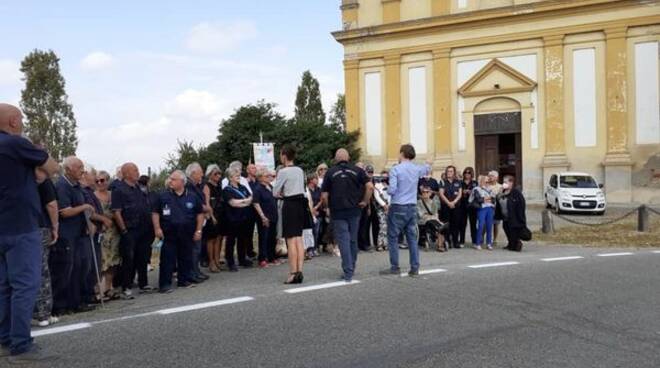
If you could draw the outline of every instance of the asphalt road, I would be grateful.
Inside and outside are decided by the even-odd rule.
[[[339,259],[327,256],[306,263],[304,287],[337,286],[310,290],[282,285],[287,269],[285,265],[264,270],[242,270],[237,274],[221,273],[200,287],[177,291],[169,295],[144,295],[133,301],[111,303],[104,310],[68,317],[54,328],[34,332],[38,343],[60,356],[59,360],[38,365],[45,367],[427,367],[660,367],[660,250],[647,249],[631,250],[529,246],[520,255],[501,250],[492,251],[456,250],[448,254],[422,253],[422,270],[430,273],[415,279],[397,276],[380,276],[378,272],[388,267],[386,254],[360,254],[355,284],[326,284],[339,280]],[[407,265],[407,256],[404,252],[402,266]]]

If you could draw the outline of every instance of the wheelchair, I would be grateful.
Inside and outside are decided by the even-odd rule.
[[[446,241],[448,233],[448,223],[443,223],[437,220],[429,220],[423,225],[418,225],[418,243],[420,247],[428,250],[443,248],[448,251],[448,245]],[[443,244],[439,244],[439,239],[438,234],[442,234],[445,240]]]

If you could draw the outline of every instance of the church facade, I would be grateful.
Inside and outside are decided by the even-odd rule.
[[[565,170],[589,172],[602,183],[610,202],[660,201],[660,190],[647,185],[654,177],[639,181],[636,175],[654,174],[646,164],[660,153],[660,97],[659,76],[660,0],[343,0],[341,6],[343,29],[332,34],[344,47],[345,90],[348,130],[359,130],[363,158],[380,168],[389,167],[397,162],[399,145],[412,142],[421,159],[433,157],[436,173],[451,164],[461,168],[472,166],[480,173],[494,169],[502,173],[515,175],[529,198],[540,200],[551,175]]]

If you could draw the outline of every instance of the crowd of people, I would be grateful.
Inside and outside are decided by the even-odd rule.
[[[233,162],[224,171],[215,163],[204,168],[196,162],[169,174],[164,191],[151,190],[148,176],[141,176],[135,163],[124,163],[112,176],[106,171],[98,171],[75,156],[67,157],[59,164],[49,157],[45,148],[22,137],[22,116],[18,108],[0,103],[0,342],[3,354],[26,360],[43,358],[43,354],[31,343],[30,324],[44,327],[57,322],[60,315],[94,310],[99,303],[136,297],[135,293],[171,293],[177,288],[191,288],[208,280],[209,274],[255,267],[264,268],[287,263],[289,271],[284,284],[303,284],[303,263],[325,252],[341,257],[342,280],[352,282],[359,251],[389,251],[390,267],[383,273],[400,274],[399,249],[410,249],[410,277],[419,275],[419,246],[444,252],[451,248],[463,248],[467,242],[466,231],[469,223],[470,239],[476,249],[493,249],[501,220],[508,239],[507,250],[521,251],[520,232],[526,226],[524,197],[516,187],[514,178],[507,175],[499,185],[497,171],[477,176],[468,166],[459,177],[455,167],[448,166],[439,181],[432,177],[432,162],[417,165],[414,146],[402,145],[398,164],[376,176],[373,166],[352,162],[347,149],[338,149],[331,167],[321,163],[310,175],[295,164],[297,152],[292,146],[284,146],[279,153],[280,166],[275,170],[250,164],[243,170],[242,162]],[[158,267],[158,287],[152,288],[148,274]],[[158,260],[151,256],[157,250]]]

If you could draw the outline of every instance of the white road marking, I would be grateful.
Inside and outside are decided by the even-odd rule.
[[[597,254],[597,256],[602,257],[606,257],[621,256],[625,256],[632,255],[635,253],[629,252],[620,252],[618,253],[607,253]]]
[[[92,327],[92,323],[77,323],[79,324],[74,324],[61,326],[52,328],[37,330],[31,332],[32,337],[36,337],[54,334],[67,332],[84,329]]]
[[[439,273],[446,272],[448,271],[445,269],[429,269],[427,270],[421,270],[419,271],[419,275],[423,275]],[[408,275],[408,273],[401,273],[401,277],[407,277]]]
[[[512,262],[508,262],[490,263],[484,264],[472,265],[468,266],[469,268],[478,269],[482,268],[499,267],[504,266],[515,265],[519,264],[519,262],[513,261]]]
[[[237,298],[227,299],[210,302],[208,302],[191,305],[173,308],[160,310],[155,312],[157,314],[166,315],[183,312],[202,309],[231,304],[239,303],[254,300],[254,298],[250,297],[239,297]]]
[[[654,250],[656,251],[652,251],[652,253],[659,254],[660,254],[660,250]]]
[[[545,262],[550,262],[568,260],[582,259],[585,257],[581,256],[568,256],[564,257],[548,258],[542,258],[541,260]]]
[[[285,293],[293,294],[305,292],[330,288],[357,284],[361,281],[354,280],[349,283],[344,281],[333,282],[322,284],[309,286],[284,290]]]

